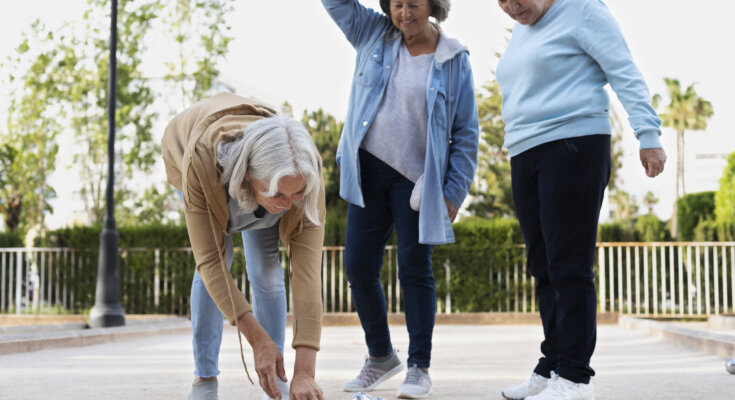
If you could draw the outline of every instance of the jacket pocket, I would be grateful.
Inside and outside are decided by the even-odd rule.
[[[360,85],[366,87],[371,87],[380,81],[385,68],[383,65],[383,55],[381,49],[375,49],[368,55],[356,72],[354,79]]]

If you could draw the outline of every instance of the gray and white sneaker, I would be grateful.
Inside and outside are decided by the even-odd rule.
[[[431,380],[428,372],[423,371],[422,369],[416,366],[413,366],[408,369],[406,377],[404,381],[400,386],[396,397],[406,399],[420,399],[427,398],[431,393]]]
[[[529,396],[535,395],[542,392],[547,386],[550,379],[535,373],[531,374],[530,378],[519,385],[504,389],[502,392],[503,397],[510,400],[522,400]],[[552,370],[552,377],[555,373]]]
[[[218,383],[215,379],[210,381],[201,381],[196,383],[192,385],[192,388],[187,400],[218,400]]]
[[[348,382],[343,385],[343,390],[349,392],[364,392],[373,390],[380,384],[402,370],[404,367],[394,351],[389,358],[383,361],[377,361],[367,357],[360,373],[356,378]]]

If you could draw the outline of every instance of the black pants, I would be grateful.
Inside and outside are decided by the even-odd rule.
[[[597,303],[593,267],[595,258],[597,225],[605,188],[611,173],[610,135],[590,135],[544,143],[511,158],[511,169],[513,196],[519,221],[526,245],[529,271],[536,280],[536,291],[544,332],[544,340],[541,345],[542,356],[533,372],[548,378],[553,370],[562,377],[577,383],[587,383],[595,371],[589,366],[596,342],[596,315]]]

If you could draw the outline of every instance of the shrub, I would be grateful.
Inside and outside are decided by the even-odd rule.
[[[638,217],[634,225],[635,235],[635,241],[650,242],[671,241],[671,234],[665,222],[660,220],[656,215],[651,214]]]
[[[616,221],[608,223],[603,223],[598,225],[598,229],[597,242],[630,242],[636,240],[636,233],[631,221]]]
[[[7,232],[0,232],[0,248],[5,247],[23,247],[23,241],[19,234]]]
[[[514,219],[497,218],[493,219],[470,218],[454,225],[455,243],[435,247],[432,260],[437,289],[437,298],[443,299],[448,288],[451,292],[452,310],[462,312],[477,312],[497,309],[506,298],[507,291],[506,284],[498,281],[497,276],[505,276],[506,271],[513,265],[521,266],[523,251],[517,245],[523,242],[518,221]],[[451,264],[451,273],[447,289],[445,263]],[[511,292],[516,288],[510,288]]]
[[[679,233],[678,239],[681,241],[690,241],[694,239],[696,226],[703,220],[714,218],[714,191],[708,191],[706,192],[693,193],[680,197],[677,201],[677,213]]]

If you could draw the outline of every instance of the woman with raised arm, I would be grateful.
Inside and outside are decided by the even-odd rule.
[[[426,398],[431,392],[430,366],[436,299],[436,292],[431,260],[433,245],[454,242],[451,224],[469,191],[475,174],[479,132],[473,80],[467,48],[444,33],[438,24],[448,17],[450,0],[380,0],[381,13],[367,8],[355,0],[322,0],[323,5],[357,53],[348,111],[338,149],[337,161],[340,166],[340,196],[349,202],[345,246],[345,262],[353,299],[364,331],[369,355],[357,377],[343,385],[345,391],[370,391],[403,369],[391,343],[386,312],[386,302],[380,279],[384,249],[395,227],[398,251],[398,273],[403,295],[403,308],[410,340],[408,351],[408,372],[398,391],[398,398]]]

